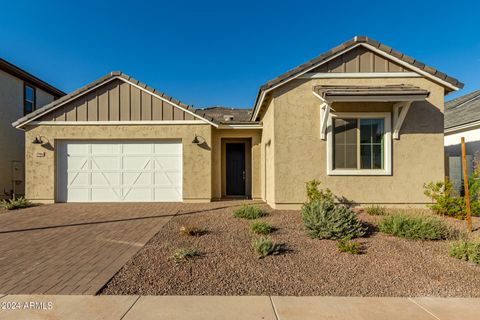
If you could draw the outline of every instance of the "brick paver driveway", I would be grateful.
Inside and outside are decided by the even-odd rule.
[[[10,212],[0,211],[0,294],[96,294],[118,270],[152,237],[161,229],[172,216],[179,212],[188,212],[188,210],[208,209],[220,205],[215,203],[199,205],[189,204],[155,203],[140,204],[136,203],[124,203],[120,204],[56,204],[39,206]]]

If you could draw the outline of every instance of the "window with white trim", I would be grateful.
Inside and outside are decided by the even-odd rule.
[[[347,113],[345,114],[336,114],[330,118],[330,128],[327,137],[328,174],[333,175],[386,175],[391,173],[391,159],[390,152],[391,146],[390,113]]]

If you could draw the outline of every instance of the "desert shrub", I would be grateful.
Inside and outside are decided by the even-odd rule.
[[[430,182],[424,185],[424,194],[432,200],[432,204],[428,205],[428,207],[438,214],[453,217],[459,219],[464,219],[466,215],[465,207],[466,205],[465,198],[459,195],[459,193],[453,190],[453,186],[450,181],[446,180],[445,182]],[[469,181],[469,191],[471,212],[473,216],[480,216],[480,199],[478,199],[478,190],[480,183],[472,174],[472,176]]]
[[[176,262],[180,262],[184,261],[200,256],[200,252],[197,250],[193,248],[180,248],[175,250],[174,254],[172,255],[172,259]]]
[[[180,232],[182,235],[191,236],[199,236],[204,235],[207,231],[203,229],[193,226],[183,226],[180,228]]]
[[[480,243],[476,243],[463,240],[464,241],[460,241],[452,243],[449,249],[449,256],[462,260],[475,263],[480,265]]]
[[[388,214],[388,212],[386,208],[382,206],[374,205],[364,208],[366,209],[364,210],[368,213],[367,214],[375,216],[383,216]]]
[[[313,179],[315,180],[308,181],[306,184],[306,190],[308,201],[308,202],[317,201],[329,201],[334,202],[334,196],[332,192],[328,188],[324,190],[319,188],[319,187],[321,183],[320,181]]]
[[[237,218],[250,219],[250,220],[259,218],[267,215],[267,213],[260,208],[256,206],[247,205],[243,205],[243,206],[235,210],[234,209],[233,216]]]
[[[388,215],[380,221],[378,227],[381,232],[400,237],[416,240],[439,240],[448,238],[450,234],[450,230],[443,221],[435,217],[423,216],[418,215],[414,216],[407,215],[402,213]]]
[[[274,243],[270,238],[261,236],[263,237],[255,239],[252,240],[252,246],[254,250],[259,256],[259,258],[263,258],[269,255],[276,255],[281,253],[282,251],[282,245]]]
[[[27,199],[23,197],[21,197],[19,198],[11,199],[7,200],[2,200],[1,205],[3,207],[8,210],[13,210],[22,208],[26,208],[32,206],[32,203]]]
[[[309,236],[313,238],[326,239],[340,239],[348,237],[354,238],[363,236],[366,232],[366,228],[358,219],[356,214],[349,209],[341,205],[337,206],[331,201],[313,201],[304,204],[301,212],[303,222]]]
[[[264,222],[260,221],[255,221],[250,225],[250,229],[251,233],[256,234],[260,234],[265,235],[271,233],[273,230],[272,226]]]
[[[364,253],[363,247],[360,243],[353,241],[351,241],[351,239],[347,237],[348,238],[341,239],[337,241],[337,247],[340,252],[344,252],[354,254],[360,254]]]

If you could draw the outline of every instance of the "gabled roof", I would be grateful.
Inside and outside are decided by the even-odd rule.
[[[450,101],[446,103],[446,108],[444,116],[444,128],[452,130],[460,126],[464,127],[465,126],[472,125],[476,123],[480,124],[480,90],[478,90],[473,92]]]
[[[464,84],[455,78],[449,76],[417,60],[391,48],[383,44],[365,36],[355,36],[354,38],[343,43],[338,46],[295,68],[269,81],[260,87],[253,109],[252,119],[258,115],[259,104],[263,99],[263,95],[270,90],[291,80],[313,69],[337,55],[348,51],[359,45],[369,47],[390,57],[410,66],[414,70],[418,71],[448,87],[452,90],[457,90],[463,88]]]
[[[24,70],[3,59],[0,58],[0,70],[3,70],[8,73],[41,89],[51,94],[56,97],[60,97],[65,95],[65,93],[55,87],[36,77]]]
[[[89,84],[74,91],[31,113],[30,113],[14,122],[12,126],[19,128],[38,118],[75,99],[87,93],[92,89],[100,86],[114,79],[119,79],[137,86],[150,93],[170,102],[174,106],[189,112],[197,118],[217,127],[219,123],[211,117],[201,115],[196,112],[197,110],[157,90],[150,87],[119,71],[114,71],[94,81]]]

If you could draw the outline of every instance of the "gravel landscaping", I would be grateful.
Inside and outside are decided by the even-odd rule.
[[[250,246],[253,236],[249,230],[251,221],[232,217],[232,210],[239,207],[240,202],[225,202],[220,205],[210,205],[210,209],[193,211],[181,213],[171,219],[154,238],[114,276],[101,293],[106,294],[141,295],[322,295],[345,296],[405,296],[480,297],[480,267],[448,256],[449,241],[414,241],[394,237],[375,232],[368,237],[356,239],[366,247],[366,254],[355,255],[338,251],[336,241],[312,239],[306,236],[299,211],[283,211],[273,210],[264,204],[259,206],[270,214],[260,219],[276,229],[269,237],[277,243],[285,245],[286,251],[281,254],[259,259]],[[196,248],[201,255],[181,262],[173,261],[172,256],[178,248]],[[208,231],[200,236],[187,236],[180,233],[181,226],[194,226]],[[375,225],[381,217],[359,212],[362,221]],[[464,222],[445,218],[448,223],[459,228],[465,228]],[[478,227],[480,220],[476,217],[473,225]]]

